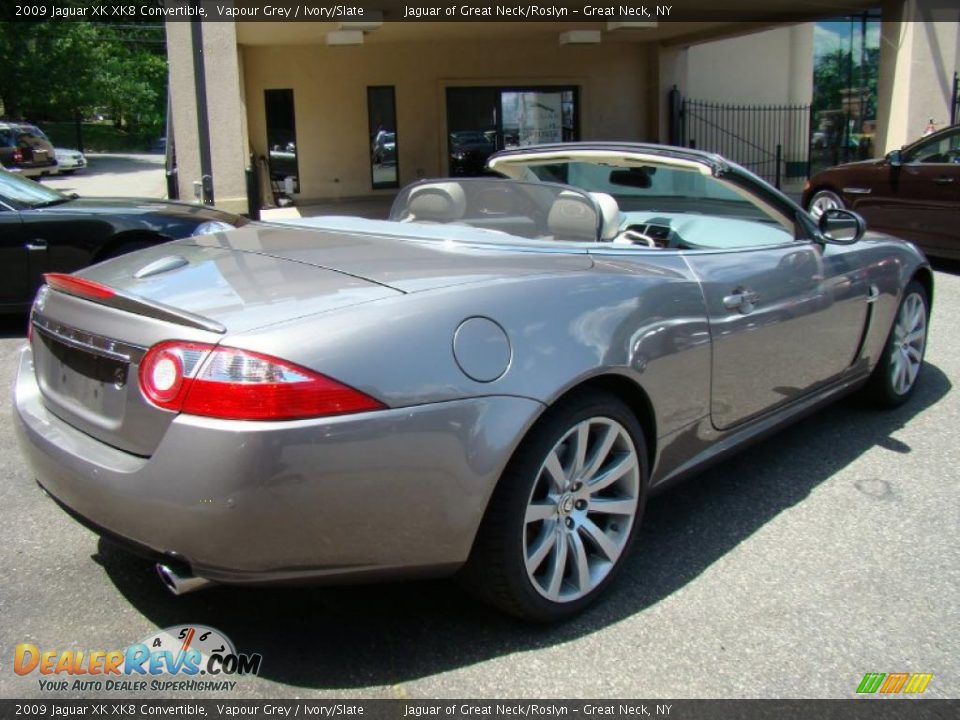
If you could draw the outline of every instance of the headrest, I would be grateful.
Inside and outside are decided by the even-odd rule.
[[[597,192],[591,192],[590,195],[596,202],[600,209],[601,217],[601,240],[606,241],[611,241],[619,234],[622,221],[620,209],[615,198],[607,193]]]
[[[407,209],[413,221],[436,222],[453,222],[463,217],[466,207],[466,200],[463,189],[458,183],[431,183],[422,185],[415,188],[410,192],[407,203]]]
[[[547,220],[551,234],[558,240],[596,241],[598,228],[600,220],[597,210],[588,198],[578,193],[567,191],[562,191],[553,202]]]

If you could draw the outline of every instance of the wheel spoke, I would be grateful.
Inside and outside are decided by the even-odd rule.
[[[539,502],[528,505],[525,516],[525,524],[529,524],[534,522],[543,521],[555,516],[557,511],[557,505],[555,500],[545,502]]]
[[[584,467],[589,440],[590,425],[589,420],[581,423],[577,426],[574,438],[573,455],[573,460],[570,472],[569,477],[573,479],[577,477]]]
[[[565,488],[567,483],[567,476],[562,466],[562,464],[555,448],[549,455],[544,465],[544,469],[550,477],[553,485],[555,489],[562,492]]]
[[[616,543],[607,536],[600,527],[596,525],[593,521],[588,518],[582,522],[581,528],[596,545],[602,554],[610,561],[615,561],[619,554],[619,549]]]
[[[908,363],[902,352],[898,352],[898,360],[896,370],[895,382],[897,393],[902,394],[905,392],[907,383],[906,381],[907,367]]]
[[[919,362],[917,363],[908,362],[906,365],[906,381],[904,390],[908,389],[914,382],[919,371],[920,366]]]
[[[588,487],[591,493],[596,493],[606,488],[637,467],[637,461],[634,453],[630,452],[617,461],[614,465],[595,477],[589,484]]]
[[[557,529],[555,526],[546,530],[541,536],[541,541],[533,551],[528,553],[526,564],[529,574],[533,575],[543,562],[544,560],[557,543]]]
[[[597,445],[595,450],[586,469],[583,474],[585,481],[589,483],[590,478],[596,475],[607,458],[619,434],[617,429],[612,426],[608,426],[601,441]]]
[[[919,349],[911,345],[907,345],[904,349],[906,354],[912,362],[912,363],[919,364],[922,359],[921,354]]]
[[[903,354],[898,348],[894,351],[892,359],[891,379],[895,389],[899,392],[899,379],[902,371],[903,359]]]
[[[909,330],[914,330],[918,328],[922,320],[923,306],[918,297],[914,295],[915,296],[911,296],[911,308],[910,321],[908,325]]]
[[[589,563],[583,542],[578,533],[575,532],[568,535],[568,540],[570,544],[573,566],[577,580],[577,585],[581,593],[586,592],[590,589],[591,583]]]
[[[559,596],[561,587],[566,567],[566,563],[568,552],[568,547],[566,541],[555,542],[551,556],[548,584],[546,590],[549,597],[556,600]]]
[[[905,342],[912,345],[913,344],[924,339],[925,337],[925,328],[921,326],[921,328],[914,330],[907,335],[903,340]]]
[[[619,498],[615,499],[603,498],[595,498],[590,500],[589,513],[595,513],[618,515],[632,515],[636,510],[636,500],[633,498]]]

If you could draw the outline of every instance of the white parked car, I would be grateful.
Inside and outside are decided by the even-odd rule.
[[[82,152],[72,149],[54,148],[59,173],[64,174],[72,174],[76,171],[85,168],[88,162]]]

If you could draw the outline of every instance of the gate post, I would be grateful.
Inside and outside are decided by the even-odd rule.
[[[781,174],[782,152],[782,144],[778,143],[776,147],[775,164],[775,186],[778,190],[781,189]]]
[[[951,117],[950,124],[956,124],[960,119],[960,73],[954,71],[953,82],[953,86],[951,110]]]
[[[260,220],[260,210],[262,203],[260,195],[260,185],[255,156],[250,154],[249,159],[249,163],[245,169],[246,189],[247,193],[248,215],[250,219],[255,221]]]
[[[668,139],[669,144],[675,146],[679,146],[683,145],[682,128],[681,126],[683,113],[682,108],[682,99],[677,85],[674,85],[668,93],[669,130]]]

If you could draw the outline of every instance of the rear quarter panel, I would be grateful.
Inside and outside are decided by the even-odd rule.
[[[642,260],[600,256],[592,270],[512,279],[438,289],[396,297],[225,337],[222,343],[287,358],[357,388],[395,408],[491,395],[526,397],[549,406],[570,389],[591,378],[610,374],[626,377],[645,390],[656,413],[656,433],[665,435],[698,419],[708,412],[710,357],[708,327],[700,289],[680,256],[674,254]],[[464,320],[474,317],[491,318],[509,337],[511,359],[503,375],[489,382],[474,381],[461,370],[453,349],[455,332]]]

